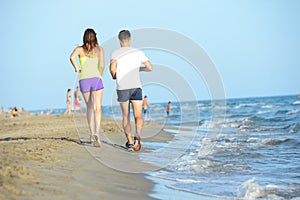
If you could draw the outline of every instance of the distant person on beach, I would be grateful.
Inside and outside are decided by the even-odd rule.
[[[142,51],[135,48],[131,47],[131,33],[127,30],[123,30],[119,32],[118,36],[121,48],[114,51],[111,55],[110,72],[113,79],[116,79],[118,101],[120,104],[123,116],[123,127],[125,135],[127,139],[126,145],[129,151],[134,151],[139,143],[143,124],[142,113],[142,106],[143,100],[141,84],[139,72],[142,71],[148,72],[152,71],[152,66],[149,60]],[[132,104],[133,112],[135,120],[135,124],[136,132],[133,140],[132,135],[130,121],[130,103]],[[141,65],[145,65],[142,67]]]
[[[169,116],[171,112],[171,104],[172,104],[170,100],[167,105],[167,109],[166,113],[167,111],[167,116]]]
[[[70,115],[71,113],[71,108],[72,110],[71,103],[71,89],[68,89],[67,91],[66,100],[67,108],[65,112],[63,113],[66,114]]]
[[[12,119],[13,118],[18,117],[18,110],[15,106],[13,109],[12,107],[11,114]]]
[[[79,82],[80,90],[82,93],[87,109],[87,118],[90,131],[90,139],[94,146],[99,147],[101,146],[100,136],[100,132],[102,113],[102,98],[104,86],[102,80],[102,75],[104,68],[104,50],[98,43],[96,32],[91,28],[85,30],[83,38],[83,45],[75,48],[70,56],[70,60],[75,70],[75,72],[80,74]],[[80,65],[77,64],[76,59],[78,56],[79,58]]]
[[[80,113],[83,113],[81,104],[81,100],[79,92],[79,86],[77,86],[75,91],[74,94],[74,113],[76,113],[77,108],[79,109]]]
[[[144,96],[143,105],[144,120],[147,120],[148,116],[147,117],[148,113],[149,105],[148,104],[148,100],[147,96]]]

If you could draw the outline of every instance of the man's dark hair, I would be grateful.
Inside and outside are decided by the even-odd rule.
[[[120,41],[124,41],[125,40],[130,39],[131,35],[129,31],[127,30],[122,30],[121,32],[120,30],[118,37]]]

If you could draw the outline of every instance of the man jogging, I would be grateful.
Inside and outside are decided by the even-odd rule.
[[[126,147],[128,148],[128,151],[137,151],[141,149],[140,140],[140,136],[142,129],[143,124],[142,113],[142,106],[143,100],[141,84],[139,72],[142,71],[148,72],[152,71],[152,66],[149,60],[141,50],[134,48],[130,46],[131,40],[131,33],[127,30],[123,30],[119,32],[118,38],[120,42],[121,48],[116,50],[111,54],[110,71],[113,79],[116,79],[118,101],[120,104],[123,116],[123,127],[125,135],[127,139]],[[130,104],[131,102],[135,121],[135,125],[136,131],[134,139],[132,136],[130,121]]]

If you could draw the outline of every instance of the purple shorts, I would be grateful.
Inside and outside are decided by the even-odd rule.
[[[100,90],[104,88],[102,81],[102,79],[97,77],[93,77],[95,78],[90,78],[82,79],[79,81],[80,89],[80,90],[82,93],[95,91]]]

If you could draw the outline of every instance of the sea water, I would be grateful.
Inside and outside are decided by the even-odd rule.
[[[156,183],[150,196],[160,199],[269,199],[277,200],[286,199],[300,199],[300,99],[296,96],[284,96],[257,98],[227,99],[225,105],[221,105],[226,112],[222,112],[219,116],[212,114],[217,108],[212,101],[184,102],[172,102],[172,110],[170,117],[166,115],[167,102],[151,104],[148,116],[149,122],[161,123],[164,131],[174,134],[174,140],[167,143],[152,142],[143,143],[143,146],[157,151],[162,150],[161,154],[139,154],[142,160],[162,166],[158,170],[147,173],[147,177]],[[121,119],[121,112],[119,106],[103,106],[103,114],[116,119]],[[211,144],[209,150],[203,154],[203,148],[207,141]],[[54,109],[53,114],[63,113],[64,109]],[[170,126],[182,128],[174,131]]]
[[[184,130],[176,131],[167,128],[163,131],[172,132],[175,136],[175,140],[190,141],[189,147],[183,150],[179,141],[172,148],[172,152],[178,150],[180,156],[156,172],[148,172],[148,178],[157,183],[151,196],[160,199],[277,199],[300,199],[300,99],[296,96],[281,96],[277,97],[233,99],[226,100],[226,113],[223,118],[211,117],[212,103],[208,101],[173,103],[173,116],[167,118],[167,124],[185,128]],[[210,151],[203,156],[200,152],[208,134],[215,130],[222,130],[211,138],[213,145]],[[197,119],[191,112],[199,107],[199,115]],[[199,123],[191,123],[197,120]],[[177,139],[176,135],[181,135]]]

